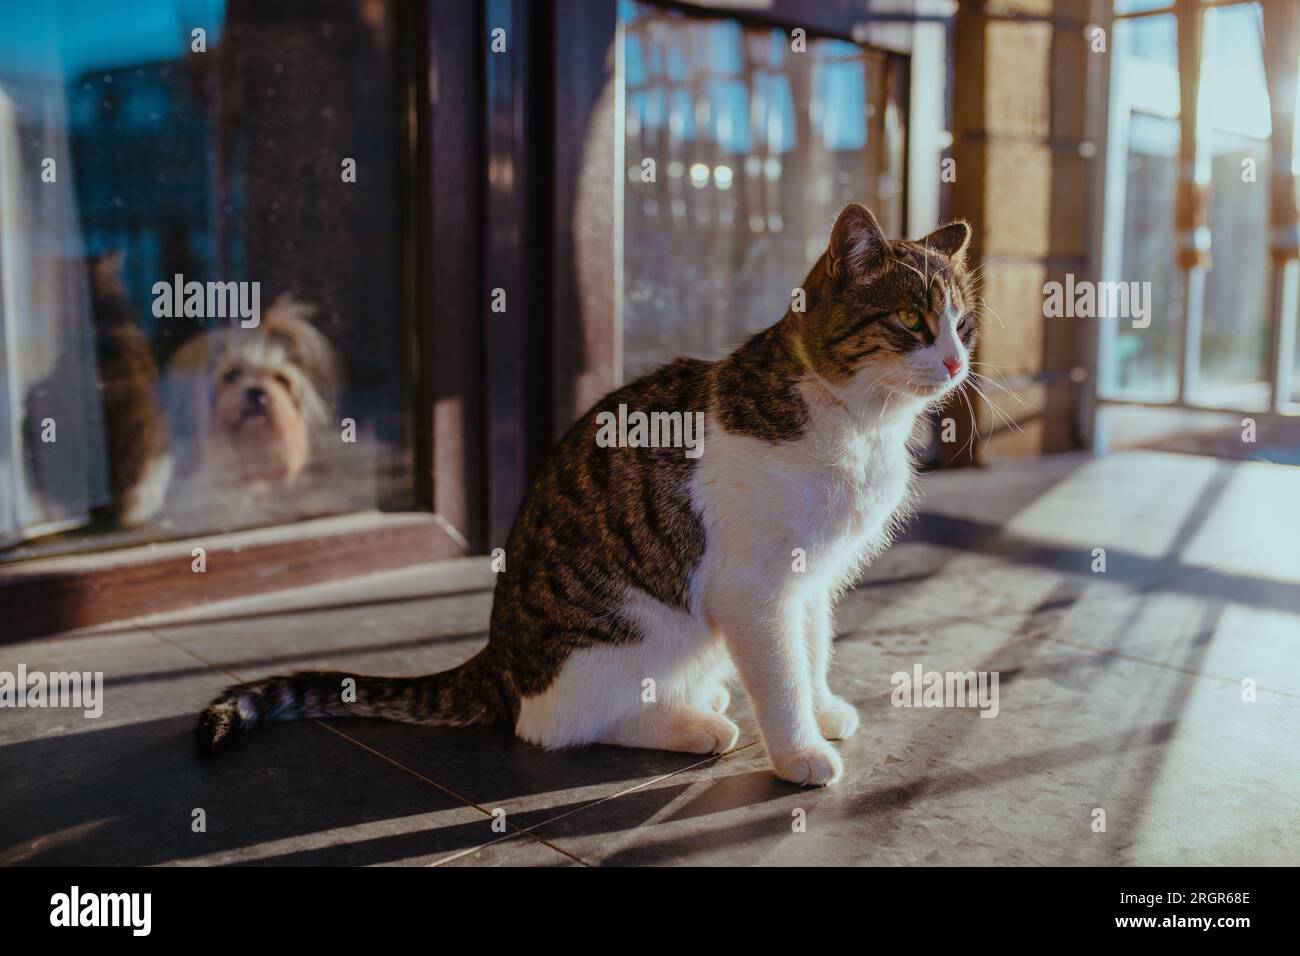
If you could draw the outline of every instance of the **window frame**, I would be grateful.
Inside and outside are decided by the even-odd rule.
[[[1295,424],[1300,413],[1300,402],[1293,401],[1291,385],[1300,297],[1300,270],[1294,257],[1281,262],[1273,246],[1268,369],[1269,400],[1267,409],[1233,407],[1229,404],[1211,404],[1197,398],[1206,267],[1179,265],[1185,292],[1182,298],[1176,396],[1168,401],[1140,399],[1106,387],[1118,332],[1116,317],[1105,317],[1097,321],[1090,359],[1091,396],[1084,412],[1088,420],[1082,423],[1095,451],[1107,451],[1107,435],[1098,420],[1107,407],[1169,409],[1253,419],[1261,424]],[[1092,81],[1097,97],[1098,140],[1103,160],[1098,166],[1097,193],[1102,199],[1093,232],[1094,261],[1100,263],[1099,280],[1122,281],[1121,267],[1127,179],[1126,174],[1129,111],[1137,106],[1114,89],[1112,75],[1119,65],[1113,59]],[[1179,73],[1181,100],[1186,101],[1190,89],[1198,92],[1204,64],[1202,40],[1197,41],[1195,76],[1185,74],[1188,17],[1198,17],[1203,38],[1206,13],[1214,9],[1253,4],[1258,0],[1174,0],[1156,8],[1115,14],[1113,2],[1104,4],[1107,14],[1101,24],[1112,39],[1116,22],[1172,16],[1179,36]],[[1188,118],[1186,102],[1180,102],[1181,128],[1196,130],[1194,149],[1199,164],[1208,144],[1202,136],[1197,116],[1201,98],[1197,95]],[[1209,216],[1205,194],[1212,183],[1196,180],[1202,196],[1203,215]],[[1179,241],[1180,223],[1174,222],[1174,240]],[[1270,145],[1278,133],[1275,125],[1270,132]],[[1267,179],[1260,186],[1269,189]]]
[[[6,621],[0,644],[234,598],[467,555],[481,549],[481,492],[484,464],[477,420],[483,387],[482,342],[474,335],[479,323],[455,321],[456,315],[477,314],[481,289],[466,277],[480,274],[481,94],[479,41],[483,19],[480,3],[429,0],[414,4],[394,3],[396,99],[392,107],[399,119],[399,194],[403,289],[401,331],[410,358],[402,372],[409,389],[415,509],[365,510],[249,529],[114,547],[86,549],[0,561],[0,614]],[[192,567],[196,548],[203,548],[207,570],[197,574]]]

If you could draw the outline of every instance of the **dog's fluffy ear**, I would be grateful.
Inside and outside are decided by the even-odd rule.
[[[309,378],[319,394],[332,409],[337,405],[342,378],[336,351],[327,338],[309,319],[318,311],[316,306],[299,301],[287,292],[279,296],[263,314],[259,329],[272,340],[281,340],[298,368]]]

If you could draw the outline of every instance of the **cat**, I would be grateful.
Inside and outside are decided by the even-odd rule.
[[[139,324],[123,279],[125,253],[114,251],[90,260],[91,286],[98,366],[100,375],[112,512],[118,526],[135,527],[154,519],[162,507],[169,488],[174,465],[170,440],[159,397],[159,373],[149,342]]]
[[[908,442],[920,415],[950,395],[967,377],[978,317],[965,260],[971,231],[964,221],[943,226],[917,242],[889,240],[868,208],[852,203],[837,216],[827,249],[805,280],[806,309],[794,310],[717,362],[681,358],[606,396],[569,430],[536,477],[507,538],[506,567],[496,582],[488,645],[470,660],[441,674],[382,679],[322,671],[275,677],[229,688],[203,711],[196,731],[201,750],[214,753],[260,722],[323,716],[366,716],[429,724],[511,724],[520,739],[551,749],[598,743],[699,753],[724,753],[736,744],[739,728],[726,714],[736,671],[751,698],[766,749],[778,777],[800,785],[830,785],[842,776],[842,759],[829,741],[852,736],[860,720],[854,706],[832,693],[828,682],[835,600],[890,540],[909,505],[914,468]],[[597,416],[625,404],[630,409],[706,413],[706,439],[698,459],[674,447],[603,447],[596,440]],[[355,701],[343,699],[348,677],[355,677]]]
[[[77,268],[85,268],[90,298],[97,394],[102,417],[102,447],[106,468],[106,500],[94,502],[93,516],[97,525],[127,529],[145,525],[157,518],[171,483],[174,458],[160,400],[158,370],[148,336],[142,328],[123,279],[125,252],[116,250],[77,261]],[[30,387],[25,398],[24,431],[29,448],[40,448],[39,425],[44,418],[57,418],[69,383],[85,377],[84,354],[69,344],[60,350],[58,362],[48,375]],[[65,462],[41,466],[30,458],[31,482],[50,501],[62,501],[65,510],[85,491],[84,475],[70,472]]]

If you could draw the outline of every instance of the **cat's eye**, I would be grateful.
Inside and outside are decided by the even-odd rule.
[[[903,327],[911,331],[915,331],[920,329],[922,322],[922,317],[920,313],[912,310],[906,310],[898,312],[898,318]]]

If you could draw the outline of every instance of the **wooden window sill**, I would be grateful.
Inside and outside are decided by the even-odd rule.
[[[266,528],[143,545],[104,552],[33,559],[0,566],[0,643],[9,643],[220,600],[300,586],[465,555],[465,550],[445,529],[437,515],[424,512],[383,513],[368,511]],[[203,548],[207,571],[194,572],[194,548]]]

